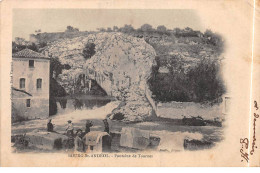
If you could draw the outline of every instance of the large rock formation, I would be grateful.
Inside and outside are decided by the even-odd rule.
[[[62,64],[69,64],[72,68],[68,70],[63,70],[63,71],[58,80],[64,88],[68,91],[72,88],[73,82],[72,84],[73,79],[81,74],[85,74],[90,78],[96,80],[101,87],[110,95],[114,96],[123,102],[120,107],[113,112],[114,114],[121,113],[124,115],[124,120],[129,121],[137,121],[142,120],[151,114],[152,109],[145,96],[146,82],[151,73],[151,68],[155,61],[155,50],[148,44],[143,39],[137,38],[119,33],[100,33],[69,39],[65,39],[60,41],[54,42],[45,49],[45,52],[54,57],[58,57]],[[95,55],[89,59],[85,60],[82,53],[86,43],[93,42],[95,45]]]

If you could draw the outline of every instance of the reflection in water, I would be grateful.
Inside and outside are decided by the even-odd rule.
[[[75,110],[78,109],[82,109],[83,105],[82,100],[80,100],[76,98],[73,100],[73,103]]]
[[[101,98],[97,97],[85,98],[70,98],[62,97],[64,98],[58,97],[60,98],[56,98],[57,104],[57,114],[62,114],[71,112],[76,110],[87,109],[92,109],[95,107],[100,107],[105,105],[111,101],[111,99],[110,98],[106,98],[102,97]]]
[[[57,101],[59,102],[62,109],[65,109],[67,104],[67,99],[63,98]]]

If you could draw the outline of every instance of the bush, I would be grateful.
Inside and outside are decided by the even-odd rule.
[[[90,42],[86,44],[84,49],[83,50],[83,56],[85,59],[89,59],[96,53],[95,48],[95,44],[94,43],[90,43]]]
[[[203,59],[199,64],[185,72],[183,66],[181,65],[177,67],[176,64],[177,60],[170,63],[174,67],[170,69],[169,73],[158,73],[159,66],[164,62],[158,62],[158,66],[153,67],[151,77],[148,81],[149,86],[152,92],[155,96],[155,100],[163,102],[175,101],[188,102],[192,101],[195,102],[203,102],[208,101],[212,102],[220,97],[224,94],[225,90],[223,83],[219,74],[219,65],[217,61],[207,60]]]
[[[54,78],[50,78],[50,97],[63,97],[67,95],[66,91],[65,90]]]

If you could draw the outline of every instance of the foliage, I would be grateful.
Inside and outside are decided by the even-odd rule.
[[[105,32],[107,30],[104,28],[97,28],[97,30],[101,32]]]
[[[52,95],[49,99],[49,115],[52,116],[50,115],[55,115],[57,112],[57,105],[55,97],[52,97]]]
[[[59,74],[61,74],[63,69],[65,69],[67,70],[71,68],[70,65],[66,64],[61,64],[57,57],[56,58],[50,57],[50,97],[59,97],[66,96],[67,94],[65,90],[56,80]]]
[[[83,55],[85,59],[89,59],[96,53],[95,48],[95,44],[90,42],[88,42],[85,46],[85,48],[83,50]]]
[[[113,26],[113,31],[118,31],[119,28],[117,26]]]
[[[187,74],[190,87],[189,87],[192,91],[194,95],[193,99],[199,102],[207,101],[211,101],[220,97],[225,91],[225,89],[223,83],[220,76],[219,75],[219,65],[218,61],[213,61],[204,59],[195,67],[189,70],[188,74]]]
[[[79,32],[79,29],[77,28],[75,28],[71,26],[67,26],[67,28],[65,32]]]
[[[59,60],[57,59],[59,58],[56,58],[50,57],[50,76],[54,78],[55,79],[57,78],[59,74],[61,74],[63,69],[66,69],[67,70],[71,68],[68,64],[62,65],[64,64],[61,64]]]
[[[21,45],[14,42],[12,42],[12,53],[15,53],[20,51],[26,48],[26,45]]]
[[[113,120],[118,120],[119,121],[124,119],[124,114],[120,112],[116,113],[115,113],[112,119]]]
[[[191,68],[186,73],[181,62],[177,57],[172,58],[169,63],[171,67],[176,67],[174,68],[169,68],[169,73],[159,73],[159,68],[162,64],[162,63],[157,56],[157,66],[153,67],[151,77],[148,81],[151,90],[156,100],[164,102],[174,101],[191,102],[189,101],[197,102],[212,101],[219,98],[225,91],[223,83],[219,75],[219,65],[217,61],[207,60],[205,59],[201,60],[199,64]]]
[[[145,32],[149,31],[153,31],[153,27],[149,24],[145,24],[141,26],[140,29],[141,31]]]
[[[206,39],[206,43],[210,44],[216,47],[217,49],[218,47],[218,51],[222,52],[224,49],[224,42],[222,38],[219,34],[215,33],[214,34],[211,30],[207,30],[204,32],[204,36]]]
[[[112,32],[112,30],[109,26],[107,29],[107,32]]]

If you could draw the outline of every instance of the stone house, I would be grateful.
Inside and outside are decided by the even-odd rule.
[[[49,115],[49,90],[50,82],[49,84],[50,63],[50,59],[46,56],[37,52],[35,52],[29,49],[24,49],[12,55],[12,121],[34,119],[43,118],[47,118]]]

